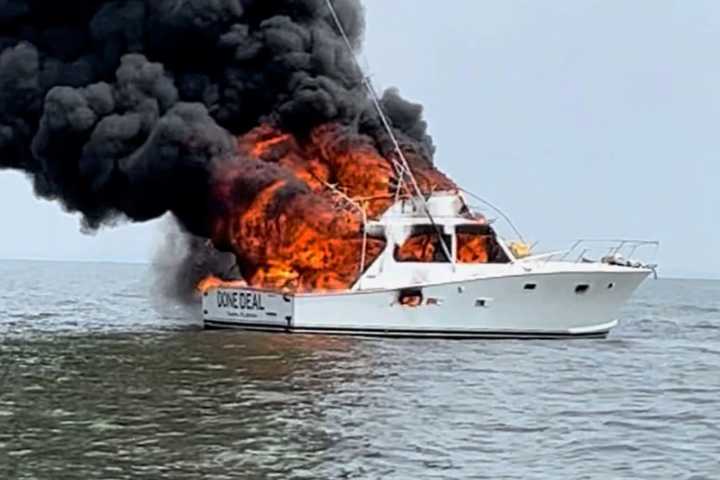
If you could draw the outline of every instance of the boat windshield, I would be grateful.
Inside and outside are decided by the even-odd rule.
[[[461,225],[456,228],[457,245],[456,254],[457,262],[467,264],[496,263],[509,263],[510,259],[500,245],[495,232],[489,225],[484,224],[482,225]]]
[[[415,226],[410,236],[401,244],[394,247],[394,259],[401,263],[450,263],[450,259],[446,255],[441,243],[443,241],[451,253],[459,264],[509,263],[510,259],[501,246],[494,231],[488,224],[471,224],[469,225],[460,225],[455,228],[455,243],[452,235],[438,233],[437,227],[426,225]]]
[[[395,246],[394,257],[397,262],[442,263],[450,263],[450,259],[447,256],[440,242],[444,242],[449,252],[451,250],[452,240],[452,236],[438,233],[437,228],[430,225],[413,226],[413,232],[403,244]]]

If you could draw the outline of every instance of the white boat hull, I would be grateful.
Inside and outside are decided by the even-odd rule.
[[[288,295],[251,289],[218,288],[206,292],[203,303],[205,326],[209,328],[230,328],[291,333],[401,337],[484,338],[539,338],[604,337],[617,323],[617,316],[621,307],[650,272],[640,269],[605,268],[601,271],[538,272],[467,280],[405,289],[368,290],[331,294]],[[415,307],[403,305],[398,301],[401,294],[410,290],[422,292],[422,303]]]

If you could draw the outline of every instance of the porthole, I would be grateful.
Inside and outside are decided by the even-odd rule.
[[[584,294],[588,292],[590,288],[590,285],[586,284],[581,284],[576,286],[575,291],[576,294]]]
[[[524,285],[524,290],[530,290],[528,291],[535,290],[537,287],[537,285],[533,283],[529,283]]]
[[[615,283],[611,282],[612,283],[609,283],[607,288],[609,289],[607,290],[611,290],[614,289],[615,285]]]
[[[483,297],[479,298],[476,298],[474,303],[475,307],[482,308],[490,308],[493,301],[493,299],[491,298],[486,297],[482,298]]]

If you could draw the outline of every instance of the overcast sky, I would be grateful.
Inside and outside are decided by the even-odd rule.
[[[715,209],[720,203],[720,162],[720,2],[667,0],[555,0],[549,3],[532,0],[451,0],[365,0],[368,18],[365,56],[377,87],[399,86],[404,96],[425,104],[427,118],[438,147],[436,164],[465,187],[501,205],[530,239],[546,244],[582,237],[625,237],[655,239],[662,241],[659,259],[665,275],[720,277],[720,225]],[[0,173],[0,258],[148,261],[163,232],[157,222],[140,225],[123,225],[88,236],[80,234],[78,218],[63,212],[58,205],[34,199],[29,182],[19,174],[4,171]]]

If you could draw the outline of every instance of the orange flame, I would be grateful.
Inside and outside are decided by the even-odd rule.
[[[361,275],[362,248],[366,245],[366,269],[387,245],[383,238],[363,238],[363,215],[346,200],[348,196],[362,206],[369,218],[377,218],[391,206],[398,181],[392,161],[382,156],[372,138],[358,134],[339,124],[326,124],[312,130],[306,138],[301,139],[268,125],[262,125],[238,139],[238,159],[218,174],[214,187],[215,196],[221,207],[214,221],[214,244],[235,252],[242,275],[248,286],[299,292],[335,291],[349,289]],[[455,190],[457,186],[418,154],[408,150],[408,160],[422,191],[428,193],[437,190]],[[225,285],[219,278],[203,280],[202,288]]]
[[[416,234],[407,239],[402,246],[398,247],[395,254],[396,259],[401,262],[432,262],[442,250],[437,234]]]
[[[488,263],[489,259],[489,249],[490,235],[483,235],[463,233],[459,233],[457,237],[458,250],[457,255],[459,263]]]
[[[200,294],[204,293],[214,288],[225,287],[246,287],[247,283],[243,280],[227,281],[219,278],[215,276],[208,276],[199,283],[196,288]]]

